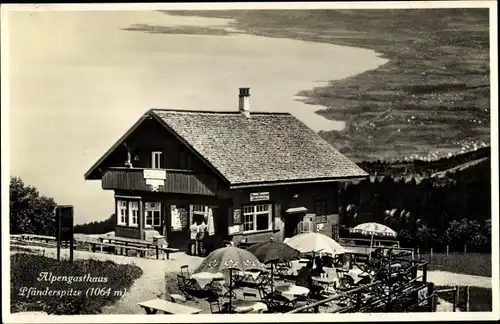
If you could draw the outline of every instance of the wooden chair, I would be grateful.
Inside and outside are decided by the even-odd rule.
[[[196,282],[187,278],[180,274],[179,275],[178,273],[177,278],[178,287],[180,291],[186,298],[187,299],[192,300],[193,298],[193,293],[197,291],[198,290],[196,284]]]
[[[189,267],[188,265],[183,265],[180,267],[181,271],[181,275],[182,275],[187,278],[188,278],[192,277],[190,276]]]

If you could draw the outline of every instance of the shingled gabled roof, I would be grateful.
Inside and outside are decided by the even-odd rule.
[[[267,183],[287,183],[323,181],[365,177],[369,175],[338,151],[317,134],[289,113],[266,113],[252,112],[249,119],[238,112],[218,112],[167,110],[154,109],[145,113],[156,119],[188,146],[233,187]],[[100,164],[99,161],[86,174],[86,178]],[[104,161],[105,155],[100,161]]]

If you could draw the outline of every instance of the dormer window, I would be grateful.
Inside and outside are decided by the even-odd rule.
[[[158,151],[153,151],[152,154],[152,163],[151,168],[154,169],[158,169],[162,167],[162,152]]]

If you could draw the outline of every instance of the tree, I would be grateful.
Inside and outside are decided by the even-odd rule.
[[[416,231],[415,238],[419,247],[425,250],[432,248],[439,242],[438,237],[434,229],[429,227],[425,224],[421,224]]]
[[[57,205],[54,199],[45,196],[41,196],[36,188],[31,186],[25,185],[21,179],[17,177],[10,177],[10,233],[15,234],[26,233],[44,235],[55,235],[55,215],[54,211]]]
[[[97,222],[93,222],[80,225],[75,225],[74,230],[75,233],[92,234],[102,234],[110,232],[115,230],[116,226],[117,219],[115,214],[113,213],[109,218],[103,221]]]
[[[448,227],[445,232],[445,237],[446,241],[451,247],[456,249],[460,249],[466,244],[472,247],[480,247],[487,242],[487,238],[482,229],[480,224],[476,221],[463,218],[459,220],[455,220],[451,221]]]

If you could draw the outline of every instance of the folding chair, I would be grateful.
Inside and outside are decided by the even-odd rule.
[[[191,276],[190,277],[189,266],[187,265],[183,265],[180,267],[181,271],[181,275],[185,276],[186,278],[190,278]]]
[[[193,298],[193,293],[197,291],[196,283],[194,280],[190,280],[183,276],[184,275],[177,274],[177,279],[178,287],[181,293],[188,299],[192,300]]]

